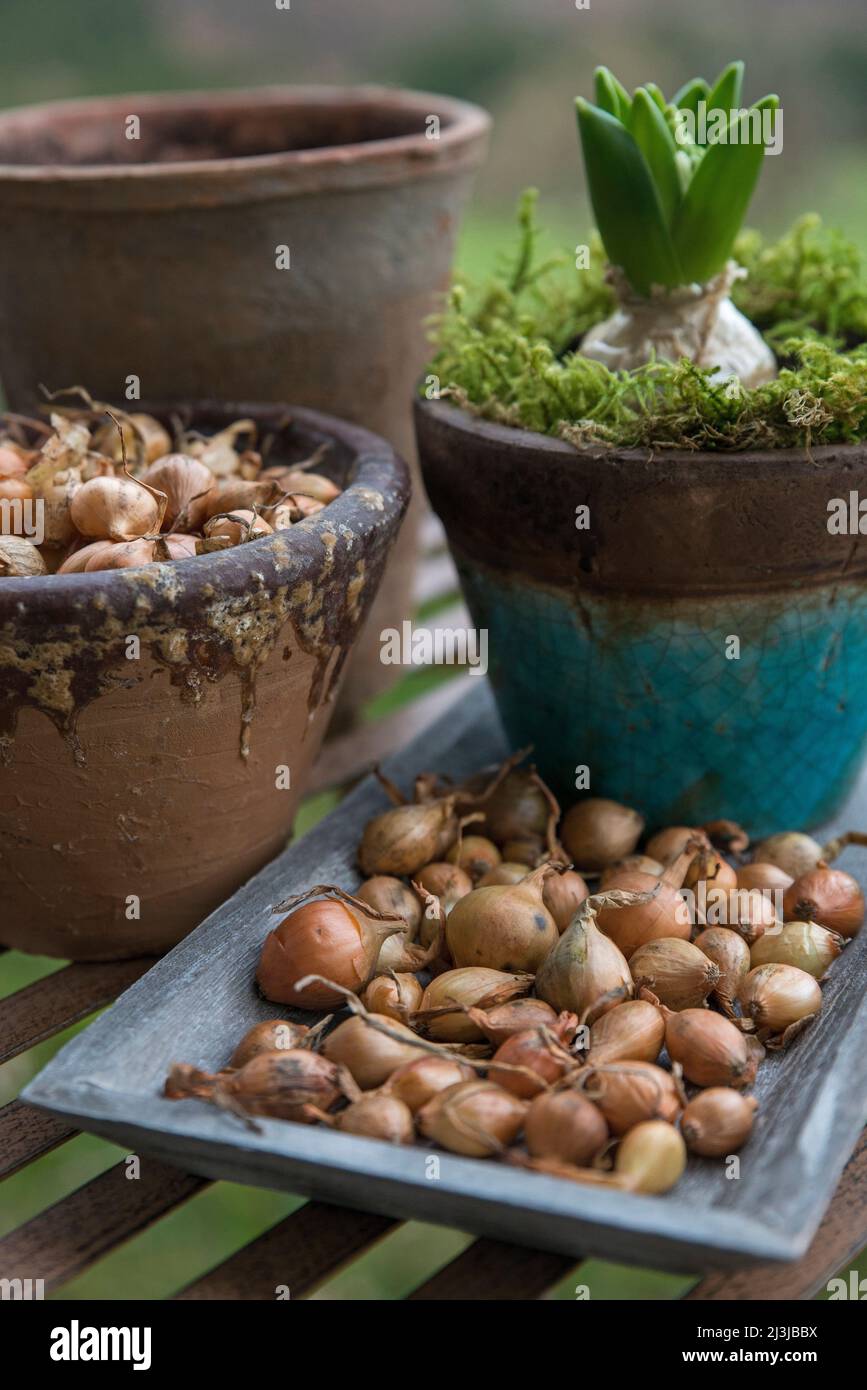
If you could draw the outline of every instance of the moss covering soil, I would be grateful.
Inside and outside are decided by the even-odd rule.
[[[756,231],[742,232],[734,256],[747,273],[732,293],[736,305],[760,330],[780,360],[779,377],[764,386],[745,390],[735,377],[722,381],[686,360],[674,364],[657,361],[630,372],[616,372],[577,353],[582,335],[616,306],[598,239],[590,243],[589,268],[577,268],[574,257],[539,259],[535,192],[529,191],[520,200],[517,250],[499,274],[478,290],[458,283],[434,325],[436,353],[428,372],[437,378],[439,395],[489,420],[560,437],[582,447],[645,447],[653,449],[732,450],[797,447],[860,442],[867,436],[867,282],[857,249],[813,215],[804,216],[780,241],[768,242]]]

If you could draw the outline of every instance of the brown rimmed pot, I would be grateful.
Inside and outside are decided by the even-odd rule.
[[[365,430],[307,410],[260,405],[203,403],[149,408],[165,421],[177,414],[191,427],[210,431],[247,416],[275,437],[269,458],[293,463],[327,440],[331,447],[324,469],[346,489],[323,512],[283,532],[232,550],[143,568],[0,582],[0,944],[76,960],[113,959],[165,951],[280,850],[291,832],[294,813],[329,720],[348,654],[370,607],[409,498],[408,470],[389,445]]]
[[[489,672],[512,746],[533,743],[540,770],[567,805],[578,799],[582,768],[591,769],[592,791],[641,808],[651,825],[700,825],[721,815],[737,820],[754,835],[827,822],[852,787],[867,748],[867,706],[861,696],[867,676],[867,537],[857,529],[838,535],[829,524],[829,503],[863,495],[867,486],[867,444],[732,453],[579,449],[558,439],[486,421],[443,402],[417,401],[416,426],[423,476],[432,504],[444,523],[474,623],[487,632]]]
[[[424,321],[446,287],[459,220],[487,143],[489,117],[476,106],[438,95],[372,87],[281,86],[251,90],[133,95],[36,105],[0,112],[0,377],[10,409],[32,409],[41,382],[54,389],[81,382],[100,400],[122,400],[133,375],[149,399],[293,400],[362,425],[386,438],[414,466],[410,394],[428,353]],[[380,664],[374,633],[405,618],[415,552],[414,512],[395,549],[369,637],[356,655],[351,678],[356,703],[382,685],[390,669]],[[278,248],[288,248],[289,269],[278,269]]]

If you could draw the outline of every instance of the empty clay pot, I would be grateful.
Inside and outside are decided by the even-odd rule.
[[[367,431],[303,409],[277,407],[201,404],[181,408],[184,421],[207,432],[247,416],[275,435],[270,461],[299,461],[325,440],[332,444],[323,469],[346,489],[327,509],[285,531],[225,552],[141,568],[0,582],[0,943],[31,952],[82,960],[112,959],[165,951],[282,848],[330,716],[347,655],[370,607],[409,497],[408,473],[390,446]],[[169,408],[148,407],[167,421]]]

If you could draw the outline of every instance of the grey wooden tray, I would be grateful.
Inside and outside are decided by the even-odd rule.
[[[439,1154],[439,1176],[431,1176],[426,1147],[400,1148],[311,1126],[264,1120],[260,1135],[246,1130],[238,1120],[197,1101],[169,1102],[159,1094],[170,1063],[179,1059],[213,1069],[225,1063],[235,1041],[252,1024],[280,1011],[258,999],[252,979],[273,903],[316,882],[358,883],[353,855],[361,824],[386,803],[376,782],[367,777],[333,814],[269,865],[124,994],[108,1012],[64,1048],[23,1094],[27,1102],[128,1147],[209,1177],[270,1187],[402,1218],[419,1218],[472,1232],[579,1256],[594,1255],[684,1272],[798,1258],[806,1251],[867,1115],[867,1001],[864,988],[867,928],[835,965],[820,1018],[789,1052],[769,1058],[759,1072],[760,1120],[741,1156],[741,1177],[727,1180],[722,1163],[693,1159],[676,1191],[660,1199],[607,1192],[497,1164]],[[407,787],[421,768],[460,775],[500,758],[506,750],[489,692],[481,683],[466,701],[387,765],[387,772]],[[867,825],[867,780],[839,819],[842,826]],[[846,856],[857,868],[859,850]]]

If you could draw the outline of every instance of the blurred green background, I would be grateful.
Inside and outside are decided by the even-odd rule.
[[[532,183],[542,191],[541,217],[564,245],[584,239],[589,226],[573,117],[573,97],[591,93],[593,67],[604,61],[630,87],[652,78],[669,93],[698,72],[712,78],[733,57],[747,58],[747,98],[778,91],[785,115],[783,154],[768,160],[750,222],[777,233],[798,213],[815,208],[867,250],[867,164],[864,93],[867,40],[861,0],[728,0],[724,6],[695,0],[591,0],[590,10],[576,10],[573,0],[395,0],[293,0],[287,12],[270,0],[41,0],[1,0],[0,99],[6,105],[91,94],[303,81],[407,85],[469,98],[487,106],[496,118],[491,154],[463,233],[458,262],[474,276],[482,275],[509,237],[519,189]],[[285,1196],[216,1184],[67,1287],[63,1297],[148,1299],[168,1295],[288,1213],[298,1203]],[[321,1298],[367,1299],[400,1297],[458,1252],[468,1240],[457,1233],[411,1223],[323,1287]],[[123,1157],[113,1146],[83,1135],[6,1182],[0,1190],[0,1236]],[[591,1262],[580,1273],[593,1298],[671,1298],[693,1281]],[[69,1033],[0,1068],[0,1104],[10,1100],[66,1039]],[[61,964],[10,953],[0,958],[0,1000]],[[412,676],[387,698],[395,704],[442,674]],[[304,807],[301,829],[331,807],[321,796]],[[575,1278],[561,1284],[558,1297],[572,1298]]]
[[[2,0],[0,59],[0,100],[4,105],[91,94],[284,82],[369,82],[406,85],[461,96],[487,105],[496,119],[491,155],[480,181],[462,256],[482,268],[520,189],[530,183],[540,188],[552,227],[569,239],[588,227],[572,106],[575,94],[591,95],[593,67],[605,61],[629,88],[652,78],[670,95],[686,78],[700,73],[712,78],[734,56],[747,59],[747,99],[777,91],[784,109],[784,151],[767,162],[751,219],[769,231],[780,230],[796,213],[814,207],[867,246],[867,167],[864,89],[867,39],[860,0],[725,0],[591,0],[590,10],[576,10],[574,0],[314,0],[291,0],[291,10],[278,10],[273,0],[64,0]]]

